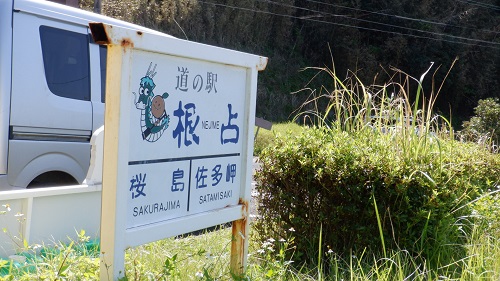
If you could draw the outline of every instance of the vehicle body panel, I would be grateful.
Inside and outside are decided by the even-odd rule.
[[[23,0],[0,0],[0,70],[0,184],[0,190],[7,190],[13,187],[24,188],[36,177],[46,172],[55,171],[71,175],[77,182],[82,182],[88,170],[90,158],[90,139],[93,132],[104,124],[104,81],[106,48],[93,43],[87,26],[91,22],[101,22],[127,28],[144,31],[158,35],[172,37],[162,33],[129,23],[75,8],[47,1]]]

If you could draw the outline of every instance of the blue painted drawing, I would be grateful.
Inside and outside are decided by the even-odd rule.
[[[138,94],[134,92],[135,98],[134,102],[137,109],[141,110],[141,127],[143,140],[150,142],[156,142],[161,137],[163,133],[168,127],[170,118],[165,109],[165,99],[169,96],[168,92],[161,95],[156,95],[152,92],[156,86],[153,79],[156,74],[156,63],[151,70],[152,62],[151,62],[145,76],[140,79],[140,85]]]

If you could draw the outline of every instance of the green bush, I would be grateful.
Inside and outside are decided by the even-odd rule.
[[[272,147],[267,147],[260,156],[261,170],[256,174],[259,207],[258,211],[261,218],[255,225],[262,237],[284,237],[288,229],[295,229],[295,256],[298,261],[317,261],[319,247],[343,254],[367,248],[374,252],[381,251],[383,247],[408,250],[412,253],[432,256],[440,245],[460,243],[459,225],[455,223],[460,216],[470,212],[469,207],[458,208],[479,195],[483,190],[497,184],[500,177],[500,158],[472,145],[429,138],[429,149],[417,158],[400,152],[396,144],[383,134],[368,130],[348,133],[344,131],[320,129],[309,129],[296,136],[277,136]],[[383,236],[379,235],[378,220],[382,225]],[[379,215],[376,214],[375,201]]]
[[[493,189],[479,198],[471,204],[472,206],[472,210],[471,217],[473,218],[475,226],[480,229],[481,232],[490,235],[498,240],[500,237],[500,185]]]
[[[461,132],[461,136],[470,141],[489,144],[498,145],[500,138],[500,104],[498,98],[488,98],[484,100],[479,100],[477,107],[474,108],[475,115],[468,121],[463,122],[463,131]]]

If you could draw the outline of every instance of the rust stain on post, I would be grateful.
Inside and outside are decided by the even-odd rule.
[[[129,38],[123,38],[121,42],[121,46],[124,48],[133,48],[134,46],[134,45],[131,39]]]
[[[242,206],[242,216],[246,218],[248,215],[249,206],[249,202],[243,199],[244,198],[239,198],[239,200],[238,204]]]
[[[244,274],[246,265],[246,255],[248,242],[246,240],[248,236],[248,212],[249,202],[241,198],[240,197],[239,203],[242,207],[242,219],[233,222],[232,227],[232,240],[231,247],[230,266],[230,270],[233,274],[237,276],[241,276]]]

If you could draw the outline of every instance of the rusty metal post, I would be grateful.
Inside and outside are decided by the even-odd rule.
[[[241,219],[233,222],[232,229],[232,241],[231,246],[230,267],[230,272],[236,276],[241,276],[245,273],[247,259],[248,249],[248,235],[247,231],[249,226],[248,225],[248,219]]]
[[[234,221],[232,223],[232,239],[231,243],[230,266],[230,272],[236,276],[241,276],[245,273],[247,260],[248,250],[249,219],[248,218],[249,203],[240,199],[240,204],[242,207],[243,219]]]

